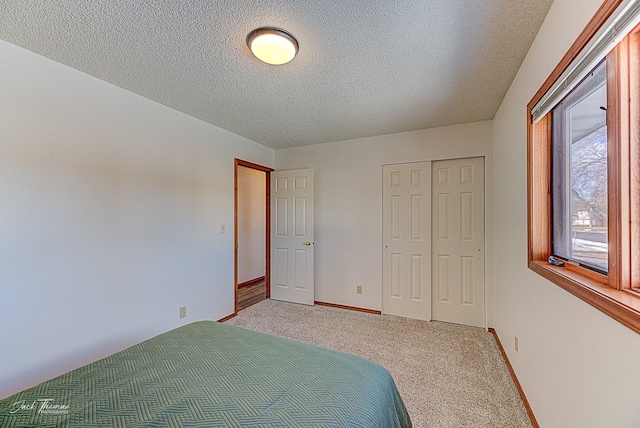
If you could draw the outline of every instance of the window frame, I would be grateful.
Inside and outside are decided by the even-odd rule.
[[[566,263],[564,267],[554,266],[547,261],[552,252],[552,203],[551,156],[552,112],[548,113],[537,122],[533,121],[532,110],[622,2],[622,0],[606,0],[527,106],[528,246],[528,264],[529,268],[640,334],[640,224],[636,215],[640,212],[640,201],[630,195],[640,195],[640,123],[637,119],[640,113],[639,101],[640,87],[639,79],[630,79],[630,74],[638,76],[638,64],[640,57],[640,25],[636,28],[617,45],[606,57],[607,64],[608,214],[608,273],[605,275],[587,268]],[[632,99],[627,104],[620,101]]]

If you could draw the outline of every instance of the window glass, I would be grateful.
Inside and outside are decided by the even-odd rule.
[[[552,199],[552,242],[554,255],[604,273],[607,272],[608,251],[607,240],[607,186],[606,63],[603,61],[552,110]]]

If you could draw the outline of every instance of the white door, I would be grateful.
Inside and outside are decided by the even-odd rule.
[[[431,268],[431,162],[420,162],[413,164],[383,165],[383,313],[423,320],[431,320],[431,291],[430,286]]]
[[[434,320],[484,327],[484,162],[484,158],[470,158],[432,162],[433,180],[432,202],[433,206],[432,241],[432,315]]]
[[[314,305],[314,187],[313,170],[308,169],[271,172],[271,299]]]

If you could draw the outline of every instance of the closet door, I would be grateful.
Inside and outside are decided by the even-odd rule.
[[[423,320],[431,320],[431,161],[383,166],[383,288],[382,313]]]
[[[485,327],[484,255],[485,251],[484,209],[484,158],[468,158],[433,162],[433,185],[432,198],[433,212],[432,235],[432,303],[433,319],[437,320],[480,327]]]

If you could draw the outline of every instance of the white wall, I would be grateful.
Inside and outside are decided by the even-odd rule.
[[[238,280],[239,284],[261,277],[265,276],[266,262],[265,248],[266,238],[266,172],[239,166],[238,171]]]
[[[381,310],[382,294],[382,165],[389,164],[455,158],[486,156],[486,170],[487,182],[491,183],[492,171],[492,123],[487,121],[463,125],[446,127],[280,150],[276,151],[276,169],[311,168],[315,169],[315,300],[325,302],[377,310]],[[492,192],[490,186],[486,188],[487,218],[491,218]],[[491,270],[487,272],[487,290],[491,296]],[[486,233],[488,237],[487,250],[492,249],[490,226]],[[356,284],[363,284],[363,295],[356,294]],[[488,266],[491,267],[491,251],[487,251]]]
[[[0,338],[0,398],[162,332],[196,320],[218,319],[233,313],[233,195],[234,157],[270,166],[274,165],[274,151],[0,40]],[[179,320],[179,309],[186,304],[188,317]],[[227,224],[227,234],[220,235],[220,224]]]
[[[494,188],[495,327],[540,425],[544,427],[640,427],[640,370],[637,365],[640,354],[640,336],[617,322],[529,270],[527,264],[526,149],[526,106],[601,4],[601,0],[556,0],[499,111],[494,120]],[[514,335],[519,337],[519,354],[514,351]]]

